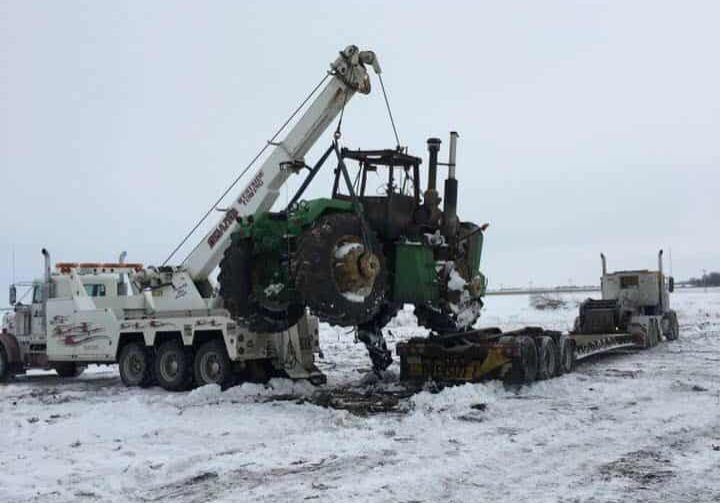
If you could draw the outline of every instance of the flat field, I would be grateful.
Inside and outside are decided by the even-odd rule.
[[[246,384],[223,391],[210,386],[183,393],[124,388],[115,367],[92,367],[79,379],[61,380],[52,372],[35,372],[0,387],[0,502],[140,501],[204,502],[209,501],[314,501],[463,502],[467,501],[598,502],[720,502],[720,290],[677,292],[672,299],[681,324],[681,339],[646,351],[615,353],[580,364],[574,373],[514,390],[494,381],[409,394],[397,381],[397,363],[383,382],[374,384],[367,377],[368,361],[363,347],[343,330],[324,326],[320,337],[325,356],[320,365],[329,377],[323,388],[275,379],[267,385]],[[583,294],[566,294],[567,306],[553,311],[532,309],[527,295],[489,296],[479,326],[569,328]],[[410,311],[402,311],[386,331],[390,344],[421,333]]]

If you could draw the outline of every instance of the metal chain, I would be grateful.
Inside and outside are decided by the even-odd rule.
[[[247,172],[273,143],[276,139],[324,83],[332,74],[328,72],[300,104],[266,144],[259,151],[250,162],[227,188],[189,232],[173,250],[161,265],[165,266],[178,251],[196,231],[227,195]]]

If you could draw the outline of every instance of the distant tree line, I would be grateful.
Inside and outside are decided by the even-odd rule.
[[[691,278],[689,281],[690,284],[697,287],[710,286],[720,286],[720,272],[712,272],[705,274],[700,278]]]

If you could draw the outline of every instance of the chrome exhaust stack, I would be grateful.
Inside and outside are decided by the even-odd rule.
[[[448,176],[445,182],[443,214],[443,233],[449,239],[454,239],[456,235],[458,223],[457,212],[458,188],[458,183],[455,177],[457,140],[460,135],[453,130],[450,134],[448,169]]]

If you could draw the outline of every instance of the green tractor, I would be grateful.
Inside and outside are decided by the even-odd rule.
[[[456,133],[451,133],[448,177],[445,182],[445,198],[442,210],[436,186],[440,139],[428,139],[429,167],[427,190],[421,195],[420,158],[396,149],[362,151],[340,148],[335,141],[309,173],[284,211],[262,213],[240,220],[240,230],[234,233],[220,265],[220,294],[228,310],[256,332],[282,331],[297,322],[307,308],[322,321],[341,326],[357,327],[359,339],[365,343],[376,371],[385,370],[392,360],[380,331],[406,302],[414,305],[419,323],[440,334],[470,329],[479,316],[487,281],[479,270],[485,226],[459,221],[456,214],[458,181],[454,177]],[[337,158],[331,197],[304,201],[302,195],[324,163],[334,153]],[[382,179],[380,189],[368,187],[369,174]]]

